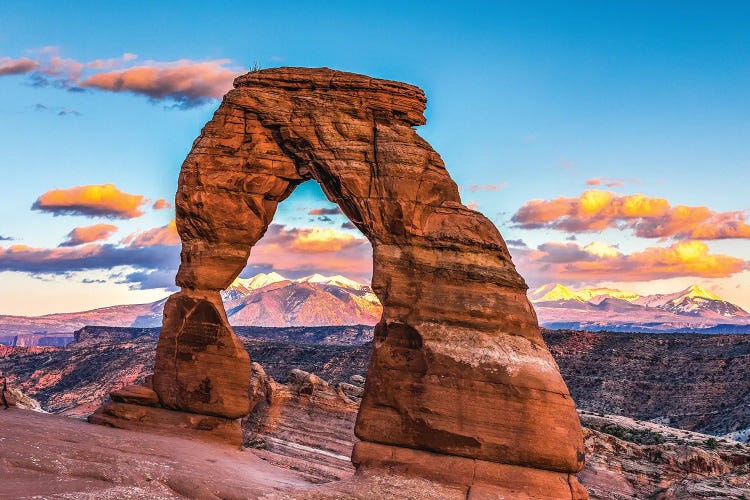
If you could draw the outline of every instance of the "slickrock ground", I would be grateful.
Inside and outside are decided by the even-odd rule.
[[[148,498],[307,498],[311,499],[362,498],[465,499],[465,492],[445,485],[397,476],[352,475],[354,470],[347,456],[354,440],[353,431],[358,378],[351,384],[328,384],[308,372],[295,371],[288,384],[279,384],[265,376],[256,377],[254,395],[272,403],[260,406],[245,424],[246,443],[258,449],[239,450],[230,446],[91,425],[78,420],[15,409],[0,412],[0,498]],[[696,433],[611,415],[603,416],[582,412],[588,464],[578,477],[589,490],[592,499],[619,500],[638,498],[679,499],[750,498],[750,447]]]
[[[266,493],[307,486],[305,481],[295,474],[269,465],[253,454],[227,445],[209,444],[198,441],[129,431],[88,424],[80,420],[17,409],[0,412],[0,498],[94,498],[99,499],[116,498],[143,499],[166,498],[222,498],[226,499],[257,498]]]

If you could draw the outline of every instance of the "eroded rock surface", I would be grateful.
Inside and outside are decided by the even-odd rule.
[[[425,95],[414,86],[325,69],[280,68],[241,75],[205,127],[182,166],[176,198],[177,227],[182,240],[182,260],[176,283],[183,289],[168,301],[155,367],[155,389],[165,407],[234,418],[247,409],[248,364],[216,299],[246,265],[252,246],[264,235],[278,206],[299,184],[313,178],[372,243],[374,262],[372,288],[383,306],[383,316],[375,331],[374,348],[355,431],[364,442],[431,452],[433,461],[459,456],[475,461],[538,469],[567,476],[583,467],[583,440],[575,407],[556,365],[542,340],[534,311],[526,297],[526,284],[516,271],[501,235],[489,219],[461,204],[458,189],[437,153],[413,129],[424,123]],[[363,445],[357,458],[360,464],[373,464],[380,459],[379,447]],[[409,462],[417,456],[406,452],[393,454]]]

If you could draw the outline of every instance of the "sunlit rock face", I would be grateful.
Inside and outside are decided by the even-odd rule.
[[[470,459],[464,465],[490,462],[548,471],[558,476],[543,476],[567,484],[572,497],[583,495],[571,475],[583,466],[582,434],[574,403],[540,334],[535,314],[526,296],[526,284],[516,271],[500,233],[485,216],[462,205],[459,194],[439,155],[417,133],[414,127],[424,124],[425,95],[418,87],[325,69],[280,68],[249,73],[238,78],[211,121],[206,124],[182,167],[176,199],[177,227],[182,240],[182,260],[176,283],[183,288],[165,308],[164,327],[158,349],[154,385],[162,403],[171,408],[234,418],[245,409],[250,376],[249,360],[231,345],[237,344],[225,315],[189,312],[197,296],[217,308],[216,294],[231,284],[245,266],[254,244],[263,236],[278,206],[300,183],[312,179],[373,244],[373,288],[383,306],[383,316],[376,328],[374,350],[355,431],[364,444],[355,452],[357,464],[374,467],[403,463],[405,471],[422,472],[418,451],[430,452],[430,461],[450,454]],[[416,451],[399,453],[405,447]]]

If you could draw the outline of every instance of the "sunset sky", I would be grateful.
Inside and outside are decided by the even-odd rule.
[[[168,294],[180,256],[172,203],[182,160],[234,77],[256,66],[323,66],[416,84],[428,93],[427,124],[418,130],[442,156],[460,188],[464,203],[486,214],[499,228],[530,287],[556,281],[575,287],[599,285],[650,293],[673,292],[695,282],[750,310],[750,29],[750,2],[732,2],[374,2],[225,2],[221,10],[209,2],[162,3],[48,2],[8,3],[0,14],[0,280],[0,314],[40,314],[156,300]],[[246,275],[273,270],[293,278],[317,272],[369,280],[372,249],[311,181],[281,205],[269,232],[252,254]]]

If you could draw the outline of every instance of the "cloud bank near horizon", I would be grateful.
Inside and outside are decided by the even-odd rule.
[[[623,195],[609,191],[589,190],[577,197],[560,197],[548,200],[532,200],[524,204],[510,219],[518,229],[553,229],[573,233],[601,231],[607,229],[632,230],[635,237],[685,240],[750,239],[750,225],[746,223],[746,214],[742,211],[716,212],[704,206],[671,205],[665,198],[651,197],[641,194]]]

